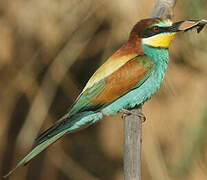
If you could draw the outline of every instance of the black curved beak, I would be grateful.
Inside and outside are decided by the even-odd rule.
[[[204,27],[207,23],[207,20],[185,20],[187,21],[182,21],[174,23],[173,24],[173,25],[169,27],[169,31],[174,32],[184,31],[185,32],[189,30],[196,29],[197,29],[197,33],[199,33]]]

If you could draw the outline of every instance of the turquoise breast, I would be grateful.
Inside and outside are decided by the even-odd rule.
[[[152,97],[157,91],[159,89],[165,74],[167,67],[168,67],[169,57],[168,49],[162,48],[155,48],[144,45],[142,47],[146,55],[152,58],[155,63],[156,64],[154,69],[151,73],[149,77],[142,85],[137,88],[132,90],[123,96],[119,98],[109,105],[103,109],[102,108],[102,113],[105,115],[111,115],[116,113],[122,108],[128,109],[130,108],[134,108],[135,106],[140,104],[144,102],[148,99]]]

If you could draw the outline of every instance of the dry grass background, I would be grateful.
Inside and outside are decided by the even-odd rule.
[[[0,2],[0,103],[0,177],[13,167],[30,149],[36,136],[63,115],[80,92],[86,82],[95,70],[117,49],[125,42],[132,27],[138,20],[149,16],[157,0],[104,0],[100,1],[90,0],[29,0],[8,0]],[[149,101],[144,106],[144,110],[147,120],[143,125],[143,180],[203,180],[207,179],[207,63],[207,28],[198,35],[193,32],[178,35],[170,47],[171,60],[165,80],[159,92]],[[109,117],[79,133],[69,135],[60,140],[25,167],[17,170],[9,179],[16,180],[58,179],[91,180],[101,179],[108,180],[123,180],[123,122],[118,114],[117,116]],[[174,20],[206,18],[206,12],[207,4],[206,0],[178,0],[175,10]]]

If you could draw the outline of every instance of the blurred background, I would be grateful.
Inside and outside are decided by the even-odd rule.
[[[0,2],[0,147],[0,178],[12,168],[30,149],[34,142],[35,137],[41,132],[46,129],[65,113],[76,98],[93,72],[116,50],[127,40],[130,30],[135,23],[140,19],[149,17],[157,0],[104,0],[100,1],[90,0],[9,0]],[[142,164],[143,180],[207,180],[207,63],[207,27],[199,35],[194,32],[181,33],[177,35],[170,48],[171,61],[163,84],[159,92],[149,101],[145,104],[143,110],[148,120],[143,124],[143,143]],[[112,117],[108,117],[96,124],[78,133],[68,135],[57,142],[26,166],[19,169],[8,178],[14,180],[67,180],[119,180],[123,179],[123,121],[120,114]],[[201,19],[206,18],[207,0],[178,0],[175,9],[174,21],[188,19]]]

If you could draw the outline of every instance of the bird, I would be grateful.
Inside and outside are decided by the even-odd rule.
[[[169,53],[168,48],[176,33],[183,31],[187,31],[191,29],[196,29],[199,33],[207,22],[204,20],[191,20],[181,21],[174,23],[169,19],[151,18],[141,20],[134,25],[131,31],[127,42],[110,57],[108,59],[92,76],[86,84],[84,88],[66,115],[65,115],[46,131],[39,135],[33,148],[16,166],[16,167],[3,177],[9,176],[16,168],[22,165],[25,165],[41,152],[66,134],[78,131],[89,126],[102,119],[106,116],[115,114],[119,112],[130,112],[129,110],[143,103],[152,97],[159,89],[165,75],[169,60]],[[143,117],[142,113],[137,115]]]

